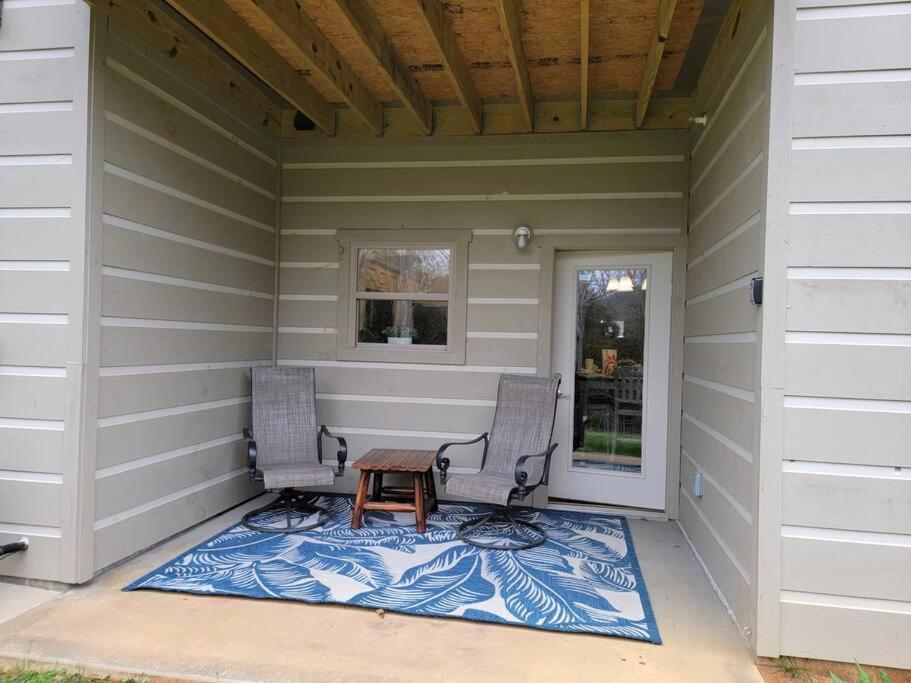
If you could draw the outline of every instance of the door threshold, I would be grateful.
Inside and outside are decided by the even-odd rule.
[[[547,499],[546,509],[567,511],[586,512],[598,514],[613,514],[630,518],[645,519],[651,521],[668,521],[668,516],[666,512],[652,509],[609,505],[596,503],[575,501],[563,499]]]

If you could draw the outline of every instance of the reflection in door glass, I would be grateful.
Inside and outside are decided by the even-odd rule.
[[[572,466],[619,472],[640,473],[642,466],[643,393],[646,304],[648,285],[647,269],[589,269],[578,271],[576,281],[577,297],[573,447]]]

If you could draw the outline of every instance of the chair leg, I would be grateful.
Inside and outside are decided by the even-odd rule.
[[[301,533],[326,524],[332,518],[327,510],[307,502],[293,489],[287,488],[280,491],[278,498],[266,505],[248,512],[242,519],[241,524],[251,530],[264,533],[280,534]],[[270,525],[258,518],[262,516],[271,517],[284,513],[284,526]],[[307,524],[304,523],[315,514],[317,521]]]
[[[468,544],[485,549],[508,551],[526,550],[542,545],[548,538],[544,529],[539,525],[529,521],[515,518],[511,505],[495,506],[492,511],[477,518],[470,519],[461,523],[456,533],[459,539]],[[497,538],[501,539],[490,541],[479,540],[479,538]],[[485,527],[491,527],[491,532],[483,531]],[[517,535],[521,539],[516,541]]]

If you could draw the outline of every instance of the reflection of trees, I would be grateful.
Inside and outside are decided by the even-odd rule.
[[[618,360],[628,359],[636,363],[643,363],[646,293],[640,289],[646,274],[645,270],[593,270],[584,272],[590,276],[588,280],[577,279],[576,351],[576,368],[583,368],[584,358],[591,358],[600,366],[602,349],[613,348],[618,350]],[[630,275],[633,282],[633,290],[628,292],[606,290],[611,277],[619,280],[624,274]],[[608,330],[613,321],[624,321],[623,337],[616,337],[616,331]]]
[[[408,328],[420,330],[420,344],[446,345],[448,308],[445,303],[433,304],[416,301],[423,294],[447,294],[450,286],[450,251],[446,249],[411,249],[369,248],[358,250],[358,275],[357,290],[363,292],[415,294],[414,300],[375,300],[369,303],[362,301],[360,342],[385,342],[382,331],[387,327]]]
[[[447,293],[449,289],[449,249],[361,249],[358,253],[358,290],[374,292],[420,293]]]

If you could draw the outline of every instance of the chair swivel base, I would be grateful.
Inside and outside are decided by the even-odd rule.
[[[542,545],[549,538],[542,527],[534,523],[514,517],[510,507],[497,506],[490,512],[478,518],[466,520],[460,524],[456,533],[457,537],[467,544],[486,549],[509,551],[527,550]],[[484,539],[497,538],[501,539],[496,541],[479,540]]]
[[[283,489],[275,500],[264,506],[253,510],[244,515],[241,522],[243,526],[251,530],[264,533],[283,534],[299,533],[314,529],[327,523],[331,517],[326,509],[304,501],[302,495],[292,489]],[[318,516],[314,522],[306,523],[314,514]],[[281,517],[284,524],[277,524]]]

